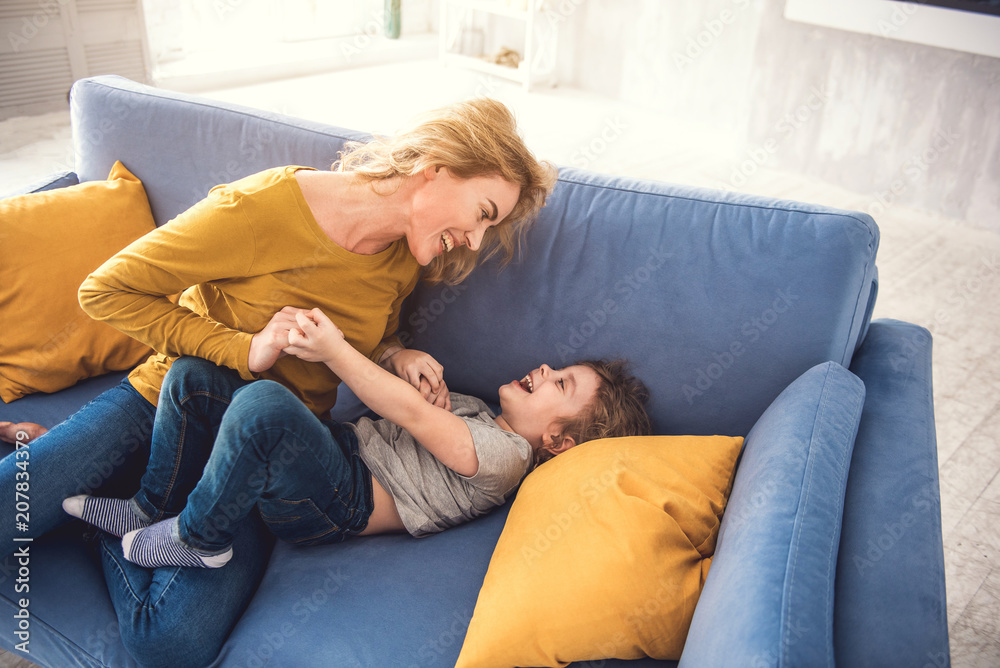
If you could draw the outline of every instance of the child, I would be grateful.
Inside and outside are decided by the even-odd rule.
[[[167,375],[154,426],[152,454],[138,494],[129,500],[78,496],[64,500],[65,511],[122,538],[125,558],[144,567],[174,566],[219,567],[230,561],[234,526],[257,505],[266,524],[280,539],[299,544],[338,542],[346,537],[404,530],[417,537],[432,534],[474,518],[505,502],[532,467],[588,439],[650,433],[650,422],[643,405],[648,395],[642,383],[625,372],[623,363],[586,362],[555,371],[545,365],[499,389],[501,414],[495,417],[481,400],[452,393],[450,411],[428,403],[414,386],[384,370],[351,347],[333,322],[319,309],[298,312],[285,352],[310,362],[324,362],[368,406],[386,419],[344,425],[316,418],[291,392],[273,381],[244,382],[235,373],[194,357],[179,360]]]

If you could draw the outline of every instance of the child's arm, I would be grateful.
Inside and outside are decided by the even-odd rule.
[[[450,412],[427,402],[416,388],[365,357],[348,344],[339,329],[319,308],[295,314],[299,329],[289,331],[289,345],[284,351],[306,361],[323,362],[346,383],[365,404],[380,415],[403,428],[447,467],[469,478],[477,473],[479,464],[471,433],[463,420]]]

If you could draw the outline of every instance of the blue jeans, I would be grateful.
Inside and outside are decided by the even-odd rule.
[[[123,560],[120,540],[106,535],[100,541],[100,556],[110,596],[117,614],[122,642],[135,659],[144,666],[197,666],[212,662],[255,591],[269,559],[274,539],[253,513],[235,528],[234,558],[222,569],[162,568],[149,570]],[[0,539],[9,558],[15,536],[36,538],[73,519],[60,508],[63,498],[83,493],[126,499],[136,493],[149,457],[155,410],[126,380],[94,399],[66,420],[30,444],[31,500],[30,532],[15,531],[14,503],[0,503]],[[0,462],[0,498],[15,498],[16,460],[12,453]]]
[[[73,519],[62,510],[61,503],[67,497],[83,493],[127,498],[135,492],[148,459],[155,408],[126,381],[98,396],[70,417],[30,443],[31,502],[29,532],[16,531],[14,503],[0,502],[0,549],[8,556],[14,549],[13,537],[38,537]],[[14,453],[0,460],[0,499],[14,499],[17,467]]]
[[[280,539],[301,545],[338,542],[365,529],[373,508],[371,474],[359,455],[357,440],[351,429],[332,421],[318,419],[292,392],[276,382],[263,380],[247,384],[234,372],[198,358],[186,357],[176,360],[164,379],[154,427],[150,459],[140,490],[131,500],[136,510],[154,520],[179,511],[178,531],[180,539],[191,547],[214,555],[232,546],[238,524],[256,507],[266,525]]]

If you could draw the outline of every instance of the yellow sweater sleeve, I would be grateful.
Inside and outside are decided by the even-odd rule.
[[[257,251],[253,231],[241,210],[224,190],[214,190],[210,196],[168,223],[135,241],[102,265],[82,283],[78,295],[81,307],[93,319],[105,322],[168,356],[194,355],[236,370],[247,381],[255,377],[248,369],[249,348],[252,334],[239,331],[170,301],[168,297],[194,285],[244,276],[252,265]]]
[[[391,314],[387,320],[385,332],[380,343],[373,352],[370,359],[376,363],[379,363],[383,354],[392,346],[397,346],[405,348],[400,338],[397,334],[399,327],[399,318],[402,308],[402,304],[415,287],[419,277],[419,273],[414,273],[409,283],[393,303],[391,307]]]

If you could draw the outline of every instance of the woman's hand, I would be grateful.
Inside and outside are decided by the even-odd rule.
[[[253,373],[260,373],[271,368],[278,359],[284,355],[284,349],[288,346],[290,330],[297,329],[296,314],[307,312],[303,309],[287,306],[276,313],[262,330],[253,336],[251,342],[248,363],[249,370]]]
[[[350,344],[346,342],[343,332],[318,308],[307,311],[301,311],[295,314],[297,327],[290,330],[288,337],[288,345],[283,351],[305,361],[314,362],[328,362],[333,359],[339,349],[343,346],[350,348]]]
[[[27,443],[47,432],[47,429],[38,424],[25,422],[19,423],[14,423],[7,421],[0,421],[0,441],[11,443]]]
[[[384,366],[397,376],[405,380],[418,389],[429,403],[447,410],[451,411],[450,393],[443,378],[443,366],[432,356],[422,351],[404,348],[397,351],[384,361]]]

